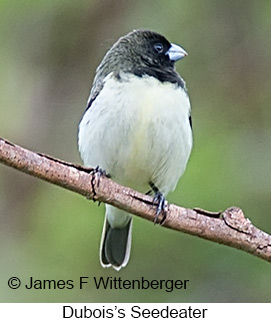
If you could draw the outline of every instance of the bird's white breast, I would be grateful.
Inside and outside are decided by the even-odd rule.
[[[174,84],[167,82],[163,83],[153,77],[138,77],[131,74],[121,76],[121,80],[118,80],[111,75],[107,76],[102,90],[83,117],[80,124],[78,138],[80,153],[85,165],[94,167],[98,165],[105,170],[118,182],[143,192],[149,191],[148,183],[152,181],[162,193],[166,194],[174,189],[179,178],[183,173],[192,148],[192,134],[189,122],[190,106],[189,98],[183,89]]]

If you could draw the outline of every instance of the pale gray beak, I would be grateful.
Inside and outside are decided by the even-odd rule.
[[[169,56],[170,60],[174,62],[179,60],[188,55],[188,53],[181,47],[177,45],[172,43],[170,48],[169,49],[166,54]]]

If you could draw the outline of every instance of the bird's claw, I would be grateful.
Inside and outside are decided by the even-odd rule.
[[[155,194],[153,200],[153,204],[157,204],[156,213],[154,220],[154,224],[158,223],[161,225],[165,221],[166,217],[166,210],[167,202],[164,195],[160,192],[156,186],[151,182],[150,185]],[[163,214],[163,216],[160,222],[158,220],[159,216],[162,212]]]
[[[166,216],[165,208],[166,210],[166,200],[164,196],[161,192],[158,191],[155,195],[153,201],[154,204],[158,203],[157,204],[156,215],[154,219],[154,222],[155,224],[158,223],[158,218],[161,213],[165,213],[163,215],[163,217],[160,222],[161,225],[165,220]]]
[[[100,178],[103,176],[109,177],[109,175],[107,175],[106,171],[99,166],[97,166],[97,167],[93,169],[93,173],[95,176],[96,174],[98,179],[97,184],[98,187],[100,183]]]
[[[98,188],[100,184],[100,180],[102,176],[105,176],[110,177],[107,173],[106,175],[106,171],[99,166],[95,167],[97,168],[92,169],[92,174],[94,175],[91,181],[91,186],[93,194],[92,198],[94,202],[96,201],[95,197],[96,195],[95,186],[96,184]],[[94,182],[96,182],[95,178],[97,178],[97,183]],[[100,201],[99,204],[100,206]]]

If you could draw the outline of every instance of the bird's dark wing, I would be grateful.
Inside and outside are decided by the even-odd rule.
[[[190,114],[189,119],[189,121],[191,129],[192,131],[192,116]]]
[[[98,96],[100,93],[104,85],[104,83],[102,82],[98,82],[97,84],[93,85],[93,86],[91,90],[89,98],[87,102],[86,111],[90,108],[92,104]]]

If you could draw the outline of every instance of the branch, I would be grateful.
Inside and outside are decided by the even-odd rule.
[[[89,168],[59,160],[50,156],[30,151],[14,144],[4,139],[0,138],[0,162],[6,165],[28,174],[39,178],[72,191],[80,194],[92,200],[110,204],[151,221],[154,221],[156,208],[151,197],[137,192],[129,188],[120,185],[114,182],[105,176],[100,176],[95,172],[93,168]],[[241,209],[236,207],[230,207],[217,218],[215,214],[199,209],[189,209],[171,204],[169,204],[167,210],[165,219],[162,225],[168,228],[183,232],[245,251],[264,260],[271,262],[271,236],[252,225],[249,219],[246,219]]]

